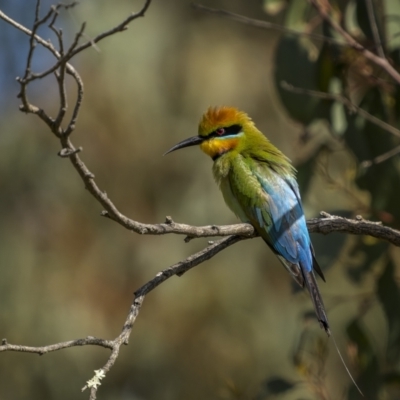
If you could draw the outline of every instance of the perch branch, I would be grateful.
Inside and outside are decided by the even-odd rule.
[[[338,216],[331,215],[325,212],[321,212],[322,218],[315,218],[307,221],[309,232],[315,233],[328,234],[334,232],[346,233],[356,235],[367,235],[382,240],[386,241],[396,246],[400,247],[400,231],[394,229],[383,225],[381,222],[368,221],[359,216],[354,219],[350,219]]]

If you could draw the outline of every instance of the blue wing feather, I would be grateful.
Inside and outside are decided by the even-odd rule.
[[[267,196],[268,202],[261,207],[256,207],[255,214],[257,220],[260,226],[265,232],[271,247],[280,255],[292,264],[298,264],[308,272],[312,270],[313,260],[312,262],[311,244],[301,203],[296,181],[291,177],[282,177],[273,171],[270,171],[267,179],[262,175],[258,173],[255,174],[262,188]],[[267,221],[271,221],[268,225]]]

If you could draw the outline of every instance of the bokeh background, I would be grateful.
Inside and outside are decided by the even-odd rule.
[[[85,82],[85,100],[72,141],[83,148],[82,156],[101,187],[125,215],[145,223],[162,223],[167,215],[180,222],[196,225],[234,223],[236,219],[225,206],[211,173],[211,161],[195,148],[161,157],[176,142],[196,134],[199,117],[209,105],[234,105],[248,112],[260,129],[297,165],[306,216],[315,217],[321,211],[353,217],[358,214],[400,228],[399,156],[377,165],[363,163],[397,146],[398,139],[334,102],[287,92],[279,85],[283,80],[299,87],[344,94],[371,113],[395,126],[399,126],[400,90],[388,76],[357,54],[343,47],[239,24],[190,8],[190,1],[153,1],[145,17],[134,21],[126,32],[113,36],[72,60]],[[101,208],[88,192],[67,159],[58,158],[59,144],[39,118],[19,112],[15,77],[23,75],[29,38],[0,20],[0,335],[11,343],[38,346],[89,336],[113,338],[119,334],[133,297],[133,291],[163,269],[208,245],[206,238],[184,243],[181,236],[140,236],[127,231],[111,221],[100,217]],[[129,341],[98,392],[98,399],[166,400],[193,399],[359,399],[332,344],[316,323],[308,295],[294,288],[290,278],[261,239],[243,241],[180,277],[173,277],[147,296]],[[337,343],[367,399],[400,399],[400,374],[399,249],[368,237],[333,234],[326,236],[312,235],[317,255],[328,282],[320,285]],[[103,348],[85,347],[65,350],[43,356],[8,352],[0,354],[0,399],[87,399],[89,394],[80,390],[110,354]],[[303,31],[315,31],[336,38],[304,0],[243,1],[211,0],[202,3]],[[112,27],[141,6],[139,1],[82,0],[74,9],[62,13],[59,22],[70,41],[82,22],[87,21],[86,40]],[[375,13],[385,50],[395,65],[399,65],[400,6],[397,1],[374,1]],[[364,1],[334,1],[334,16],[367,47],[374,50],[374,39]],[[49,78],[30,87],[30,100],[53,114],[57,108],[56,83]],[[32,26],[35,2],[0,0],[0,9],[27,27]],[[53,59],[38,46],[33,68],[43,70]],[[38,32],[45,38],[55,38],[47,28]],[[69,91],[71,105],[76,92],[72,84]],[[43,14],[52,3],[42,0]]]

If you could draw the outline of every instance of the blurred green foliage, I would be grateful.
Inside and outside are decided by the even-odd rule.
[[[400,89],[383,72],[346,47],[259,30],[192,10],[188,1],[153,2],[144,18],[134,22],[126,32],[113,37],[80,55],[74,62],[85,82],[85,103],[72,138],[100,185],[125,215],[143,222],[162,222],[166,215],[190,224],[219,224],[235,222],[213,181],[210,161],[194,149],[164,158],[160,155],[174,143],[196,133],[198,118],[209,105],[234,105],[249,112],[261,130],[297,164],[306,213],[312,217],[322,210],[348,216],[359,213],[399,229],[399,156],[366,168],[363,163],[395,147],[399,140],[333,101],[288,92],[280,85],[283,80],[297,87],[342,94],[381,119],[399,128]],[[119,334],[135,290],[161,270],[207,245],[204,239],[185,244],[180,236],[148,237],[133,235],[99,215],[101,208],[88,194],[68,161],[57,157],[58,143],[36,117],[19,113],[15,76],[22,74],[28,38],[1,22],[1,69],[2,105],[0,124],[0,220],[0,334],[14,344],[43,345],[90,335],[112,339]],[[250,240],[237,245],[179,278],[172,278],[147,297],[133,331],[129,346],[124,348],[98,393],[99,399],[271,399],[329,399],[358,397],[332,345],[309,312],[312,308],[308,296],[301,292],[293,293],[290,278],[261,240]],[[400,298],[398,279],[400,251],[370,238],[335,235],[313,237],[317,256],[326,272],[327,284],[320,284],[334,333],[354,376],[368,399],[399,399]],[[106,359],[108,352],[100,348],[75,348],[39,357],[26,354],[0,353],[0,399],[88,398],[80,389]],[[280,23],[295,30],[315,31],[336,38],[305,0],[217,1],[212,6]],[[86,0],[62,16],[61,25],[70,41],[82,20],[88,22],[86,34],[91,37],[111,27],[140,6],[141,2]],[[385,51],[395,64],[400,66],[400,4],[394,0],[373,2]],[[363,45],[376,49],[364,1],[333,1],[335,16]],[[53,113],[57,92],[50,79],[31,87],[31,101]],[[28,26],[33,22],[34,2],[28,6],[0,0],[0,8]],[[48,60],[48,54],[40,51],[34,65],[40,69]],[[68,90],[72,102],[76,93],[72,85]],[[53,38],[48,30],[40,34]]]
[[[400,126],[398,93],[399,85],[381,69],[366,59],[362,54],[339,43],[328,42],[316,43],[307,38],[292,35],[283,37],[279,42],[275,60],[275,83],[282,103],[291,117],[302,124],[306,133],[313,126],[323,126],[327,132],[326,138],[298,168],[303,198],[309,194],[312,170],[321,168],[328,182],[347,193],[355,199],[353,213],[361,213],[366,218],[381,221],[398,229],[400,225],[400,172],[399,156],[392,156],[383,161],[375,162],[376,158],[387,153],[399,144],[399,139],[383,127],[363,118],[356,110],[347,109],[335,99],[321,99],[304,92],[299,94],[287,91],[281,82],[286,82],[297,88],[312,90],[345,97],[378,119],[396,127]],[[353,299],[353,303],[358,304],[358,309],[346,330],[349,343],[349,354],[357,381],[367,398],[398,398],[399,392],[386,393],[383,375],[389,371],[394,376],[400,376],[400,360],[399,353],[400,337],[399,314],[400,293],[395,271],[397,258],[389,245],[367,238],[357,237],[346,247],[342,240],[336,243],[346,248],[341,257],[353,259],[352,263],[340,262],[352,284],[362,288],[368,279],[375,282],[368,295]],[[373,19],[368,12],[368,1],[353,1],[331,1],[330,17],[337,21],[364,46],[374,52],[379,52],[380,46],[389,60],[396,63],[399,49],[398,40],[395,45],[392,40],[400,34],[400,3],[382,0],[370,2],[373,12]],[[301,0],[294,0],[286,3],[286,7],[282,9],[286,26],[304,32],[312,32],[315,28],[315,11],[310,4]],[[366,327],[362,321],[371,317],[375,311],[373,299],[379,300],[387,324],[386,333],[377,340],[384,341],[385,350],[382,354],[372,342],[373,326]],[[340,182],[335,175],[335,166],[329,159],[334,159],[339,147],[352,155],[352,168],[347,171],[347,182]],[[319,240],[316,247],[318,254],[323,254],[321,260],[325,265],[334,263],[340,253],[337,244],[319,251]],[[331,28],[325,20],[319,24],[319,32],[331,39],[340,39],[340,35]],[[354,386],[349,385],[348,399],[361,398]],[[355,193],[355,188],[367,194],[367,200],[361,200]],[[312,135],[306,135],[306,141],[312,140]],[[321,149],[326,155],[321,158]]]

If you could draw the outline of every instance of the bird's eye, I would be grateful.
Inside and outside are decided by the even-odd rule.
[[[219,128],[216,130],[216,134],[220,136],[221,136],[225,133],[225,129],[223,128]]]

